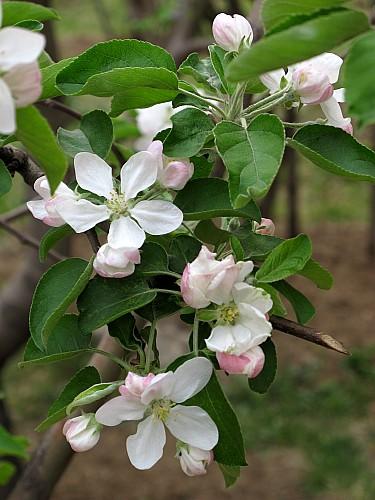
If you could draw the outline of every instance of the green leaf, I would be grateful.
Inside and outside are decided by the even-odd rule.
[[[182,308],[181,304],[181,300],[178,296],[171,294],[162,293],[158,293],[154,300],[138,310],[137,313],[143,318],[151,322],[171,315],[177,312]]]
[[[194,238],[186,235],[181,235],[172,239],[169,249],[169,265],[171,270],[178,273],[182,274],[187,263],[192,262],[196,258],[199,253],[201,249],[201,243]]]
[[[58,73],[72,62],[76,58],[72,57],[73,58],[64,59],[56,63],[51,64],[41,69],[42,81],[42,93],[39,100],[44,100],[48,98],[56,97],[62,95],[61,91],[57,89],[56,84],[56,77]]]
[[[262,283],[258,285],[267,292],[271,297],[273,304],[271,311],[270,310],[269,315],[275,315],[277,316],[284,317],[288,314],[282,302],[279,294],[275,287],[271,285],[263,283]]]
[[[210,55],[212,65],[217,75],[220,80],[222,86],[226,93],[230,95],[234,92],[235,88],[234,84],[227,81],[225,74],[225,71],[228,64],[233,58],[233,55],[227,52],[218,45],[209,45],[208,47]]]
[[[10,456],[19,457],[24,459],[28,458],[27,450],[28,446],[28,441],[25,437],[21,436],[16,436],[9,433],[4,427],[0,425],[0,456]]]
[[[286,240],[279,245],[269,254],[256,274],[256,279],[260,282],[270,283],[284,279],[302,270],[310,258],[312,251],[312,247],[310,239],[306,235],[302,234],[294,238]]]
[[[283,156],[285,144],[285,134],[283,126],[279,118],[274,115],[264,114],[255,118],[246,129],[236,123],[225,121],[218,124],[214,130],[215,141],[219,153],[229,173],[229,186],[232,205],[236,208],[240,208],[248,203],[250,199],[263,197],[269,190],[278,172]]]
[[[214,69],[210,59],[208,58],[200,58],[199,53],[191,53],[184,62],[183,61],[178,70],[180,76],[186,75],[191,77],[199,84],[197,85],[203,87],[210,93],[216,93],[216,89],[220,88],[220,81],[217,74]]]
[[[375,182],[375,152],[359,143],[349,134],[338,128],[322,125],[308,125],[297,132],[292,139],[288,141],[288,144],[319,167],[331,173],[342,176],[354,179]]]
[[[16,134],[17,140],[21,141],[28,151],[45,173],[48,179],[52,194],[59,184],[64,178],[67,168],[67,163],[66,158],[62,150],[58,144],[56,138],[47,121],[34,106],[30,106],[26,108],[17,109],[17,129]]]
[[[194,167],[194,173],[192,177],[192,181],[194,179],[210,177],[212,170],[213,170],[214,164],[210,159],[209,157],[203,156],[195,156],[190,158],[190,161],[193,163]]]
[[[177,157],[181,158],[193,156],[200,152],[213,128],[214,124],[207,114],[200,110],[195,108],[187,108],[173,115],[171,119],[173,124],[172,130],[164,142],[164,154],[170,157]]]
[[[135,320],[132,314],[128,313],[120,317],[112,322],[108,323],[108,330],[111,337],[117,338],[120,343],[124,349],[132,351],[137,351],[138,346],[140,345],[140,341],[137,340],[134,335],[135,324]]]
[[[7,461],[0,460],[0,486],[3,486],[7,484],[14,475],[15,474],[17,470],[16,466],[12,463]]]
[[[309,279],[317,285],[317,287],[325,290],[329,290],[333,284],[333,278],[330,272],[320,265],[319,263],[312,259],[310,259],[303,268],[298,274],[305,277],[305,278]]]
[[[53,227],[48,230],[43,236],[40,242],[39,251],[39,258],[41,262],[44,262],[46,259],[50,250],[60,241],[64,238],[74,234],[74,230],[66,224],[59,227]]]
[[[255,392],[262,394],[266,393],[273,382],[275,378],[277,370],[277,358],[275,346],[271,339],[269,337],[267,341],[262,344],[261,347],[264,352],[265,356],[265,363],[263,369],[257,377],[248,380],[249,388]]]
[[[219,467],[223,475],[225,483],[226,488],[228,488],[235,484],[235,483],[240,476],[240,467],[236,466],[229,466],[221,464],[219,464]]]
[[[375,51],[375,32],[373,31],[365,35],[353,44],[345,60],[344,67],[344,75],[345,99],[348,104],[348,110],[350,115],[357,119],[360,127],[375,122],[375,105],[374,80],[373,55]],[[361,75],[360,79],[357,75]]]
[[[96,329],[113,321],[118,318],[143,306],[155,299],[156,293],[150,289],[146,281],[137,275],[133,275],[123,279],[108,279],[97,276],[93,278],[79,298],[77,303],[80,314],[80,327],[84,333],[90,333]]]
[[[274,288],[276,288],[281,294],[285,296],[292,306],[295,313],[297,319],[299,323],[304,324],[310,321],[315,314],[315,309],[311,302],[299,291],[287,282],[285,281],[281,281],[273,283]]]
[[[45,350],[40,350],[35,344],[31,337],[26,345],[23,361],[18,365],[22,367],[32,364],[42,364],[59,361],[70,358],[84,352],[88,349],[90,345],[91,337],[87,335],[83,335],[78,324],[78,316],[71,314],[65,314],[56,325],[53,330],[47,341],[47,345]]]
[[[40,22],[36,20],[23,20],[25,21],[21,21],[15,25],[17,27],[30,30],[31,31],[41,31],[44,27],[43,23]]]
[[[34,20],[39,21],[56,20],[60,18],[56,11],[39,4],[25,1],[4,1],[2,5],[3,14],[2,19],[2,27],[16,24],[26,20]]]
[[[47,344],[48,339],[59,321],[66,311],[70,304],[72,304],[85,287],[89,280],[92,273],[92,258],[89,263],[83,259],[77,258],[71,258],[60,262],[49,268],[49,270],[43,275],[36,288],[33,299],[30,312],[30,332],[34,342],[39,349],[44,350]]]
[[[312,14],[320,10],[339,6],[348,1],[349,0],[302,0],[304,1],[296,0],[264,0],[262,7],[262,17],[263,23],[267,31],[268,31],[279,25],[292,16],[303,14]]]
[[[215,459],[218,463],[229,466],[245,466],[246,462],[243,439],[240,427],[236,415],[226,397],[214,372],[212,377],[204,389],[191,399],[184,403],[186,405],[195,405],[200,407],[208,413],[217,426],[219,433],[219,441],[214,450]]]
[[[221,243],[227,242],[230,239],[231,235],[228,231],[223,230],[219,228],[210,220],[203,220],[199,222],[194,231],[194,233],[199,240],[216,246]]]
[[[147,243],[142,246],[141,253],[141,263],[137,267],[137,272],[138,272],[146,276],[152,276],[162,274],[169,274],[168,261],[168,256],[163,247],[156,243]]]
[[[0,160],[0,196],[2,196],[9,192],[12,186],[12,178],[7,168],[2,160]]]
[[[48,411],[47,418],[37,427],[36,431],[41,431],[45,430],[55,423],[65,418],[67,406],[74,400],[76,396],[92,386],[101,382],[99,374],[95,367],[89,366],[77,372],[64,388],[56,400],[51,406]]]
[[[179,191],[173,203],[183,211],[185,220],[200,220],[209,219],[217,217],[240,217],[260,221],[260,214],[259,209],[253,200],[247,205],[237,209],[233,209],[229,196],[228,182],[217,178],[209,178],[207,179],[197,179],[189,182],[182,191]]]
[[[367,16],[362,12],[340,9],[335,11],[317,16],[313,13],[312,18],[264,38],[250,48],[243,51],[228,67],[227,77],[234,81],[242,81],[262,74],[266,72],[285,67],[331,50],[348,40],[368,30],[369,25]]]
[[[95,402],[111,394],[123,384],[123,381],[117,381],[119,382],[100,383],[96,384],[77,395],[70,404],[66,407],[66,414],[70,415],[74,408],[84,406]]]

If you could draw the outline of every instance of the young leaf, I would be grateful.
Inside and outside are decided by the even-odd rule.
[[[285,142],[285,134],[283,126],[279,118],[275,115],[264,114],[255,118],[246,129],[236,123],[225,121],[218,124],[214,130],[215,141],[220,155],[229,173],[229,187],[232,205],[236,208],[244,207],[251,198],[259,198],[265,196],[272,184],[278,172],[283,157]]]
[[[63,316],[70,304],[72,304],[85,287],[89,280],[92,273],[92,258],[89,263],[83,259],[77,258],[71,258],[60,262],[51,267],[42,277],[37,286],[34,295],[30,311],[30,332],[34,342],[39,349],[44,350],[47,345],[48,339],[62,316]]]
[[[170,269],[175,272],[182,274],[184,270],[187,263],[192,262],[196,258],[199,253],[201,249],[201,243],[194,238],[186,235],[181,235],[172,239],[169,249],[169,261]]]
[[[317,287],[325,290],[329,290],[333,284],[333,278],[330,272],[320,265],[319,263],[312,259],[310,259],[303,268],[298,274],[305,277],[305,278],[309,279],[317,285]]]
[[[277,358],[275,346],[270,338],[261,345],[265,355],[265,363],[263,369],[257,377],[248,380],[248,382],[250,389],[258,393],[262,394],[266,393],[273,382],[275,378],[277,369]]]
[[[281,281],[273,283],[273,287],[277,289],[281,294],[285,296],[292,306],[295,313],[297,319],[299,323],[304,324],[310,321],[315,314],[315,309],[311,302],[299,291],[287,282],[285,281]]]
[[[0,424],[0,456],[12,456],[27,459],[28,457],[27,449],[29,444],[26,438],[22,436],[15,436],[11,434]]]
[[[72,62],[76,58],[72,57],[73,58],[64,59],[56,63],[51,64],[45,67],[41,68],[42,82],[42,93],[39,100],[44,100],[49,98],[53,98],[62,95],[61,91],[57,89],[56,84],[56,77],[58,73]]]
[[[258,208],[254,201],[250,201],[246,206],[236,209],[235,210],[230,202],[228,184],[226,181],[216,178],[210,178],[206,179],[197,179],[189,182],[183,190],[178,192],[174,202],[184,213],[184,220],[200,220],[211,219],[217,217],[240,217],[260,221],[260,213]]]
[[[150,243],[143,244],[141,251],[141,262],[139,266],[137,266],[137,271],[145,276],[152,276],[162,274],[169,274],[168,263],[168,256],[163,247],[155,243]]]
[[[64,178],[67,168],[67,163],[66,158],[62,150],[58,144],[56,138],[47,121],[33,105],[28,107],[17,109],[17,129],[16,134],[17,140],[21,141],[25,147],[43,170],[48,178],[52,193],[53,193],[59,184]]]
[[[288,144],[319,167],[329,172],[337,175],[359,180],[375,182],[375,152],[356,141],[351,135],[338,128],[319,124],[315,125],[309,125],[300,129],[288,143]]]
[[[220,88],[220,81],[216,72],[215,71],[209,58],[205,58],[201,59],[198,53],[193,53],[188,56],[186,60],[182,62],[178,70],[179,75],[187,75],[193,78],[198,84],[198,86],[202,86],[210,93],[215,93],[216,89]]]
[[[39,251],[39,258],[41,262],[44,262],[46,259],[50,250],[60,241],[64,238],[74,234],[74,230],[66,224],[59,227],[53,227],[48,230],[43,236],[40,242]]]
[[[256,274],[256,278],[259,282],[270,283],[284,279],[302,270],[310,258],[312,250],[311,242],[308,236],[302,234],[294,238],[286,240],[275,248],[267,257],[262,265]]]
[[[323,11],[321,15],[312,14],[311,19],[307,19],[302,23],[293,26],[264,38],[250,48],[242,51],[240,55],[230,63],[227,73],[227,77],[234,81],[243,81],[255,76],[299,62],[333,49],[344,42],[368,30],[369,25],[367,16],[362,12],[344,9],[338,9],[332,12],[327,13]]]
[[[227,81],[225,74],[225,70],[229,62],[233,59],[232,55],[228,54],[224,49],[217,45],[209,45],[208,47],[210,55],[212,65],[218,77],[225,92],[231,95],[235,89],[235,85]]]
[[[216,246],[227,241],[231,238],[231,234],[227,231],[223,230],[218,227],[210,220],[203,220],[199,222],[194,231],[194,233],[199,240]]]
[[[191,399],[184,403],[186,405],[199,406],[207,412],[216,424],[219,432],[219,441],[214,450],[215,459],[218,463],[229,466],[245,466],[246,462],[243,439],[240,427],[236,415],[226,397],[214,372],[209,382],[203,390]]]
[[[173,115],[171,119],[173,124],[172,130],[167,137],[164,143],[164,152],[166,156],[183,158],[193,156],[200,152],[213,128],[214,124],[207,114],[200,110],[195,108],[187,108]]]
[[[0,486],[5,486],[15,474],[17,470],[16,466],[11,462],[3,460],[0,460]]]
[[[89,348],[91,339],[90,335],[83,335],[79,328],[78,321],[78,316],[71,314],[65,314],[56,325],[53,330],[47,341],[47,345],[44,351],[40,350],[35,344],[31,337],[26,345],[23,361],[18,365],[22,367],[31,364],[42,364],[64,360],[85,352]]]
[[[44,21],[51,20],[55,20],[59,19],[59,16],[55,10],[35,3],[24,1],[6,1],[1,3],[3,12],[1,25],[3,27],[16,24],[26,20]]]
[[[84,406],[90,404],[99,400],[111,394],[123,384],[123,381],[117,381],[119,382],[100,383],[96,384],[77,395],[70,404],[66,407],[66,414],[70,415],[74,408]]]
[[[89,366],[78,371],[64,388],[56,400],[48,410],[47,417],[36,429],[37,431],[41,431],[45,430],[55,423],[65,418],[67,406],[74,400],[76,396],[92,386],[101,382],[100,376],[96,368]]]
[[[0,160],[0,196],[2,196],[9,192],[12,186],[12,178],[7,168],[2,160]]]
[[[121,345],[127,350],[136,351],[140,343],[134,336],[135,320],[132,314],[128,313],[109,323],[108,324],[108,330],[111,337],[117,338]]]
[[[108,279],[97,276],[92,279],[84,291],[80,296],[77,303],[80,314],[79,322],[81,330],[85,333],[90,333],[96,329],[111,322],[120,317],[145,305],[155,299],[157,293],[150,289],[146,281],[137,275],[133,275],[124,279]]]
[[[223,475],[225,483],[226,488],[228,488],[235,484],[235,483],[240,476],[240,467],[236,466],[229,466],[221,464],[219,464],[219,467]]]

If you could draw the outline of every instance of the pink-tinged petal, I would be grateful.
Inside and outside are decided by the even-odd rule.
[[[0,77],[0,134],[8,135],[14,133],[16,129],[16,125],[15,104],[10,90],[8,86],[4,80]]]
[[[15,27],[6,27],[0,30],[0,52],[1,56],[0,61],[0,70],[6,71],[20,64],[27,64],[36,61],[43,50],[45,45],[45,39],[44,35],[24,29]]]
[[[170,233],[179,228],[183,220],[183,214],[180,209],[171,203],[166,201],[153,200],[149,201],[142,201],[136,204],[131,210],[131,214],[137,221],[145,232],[154,235],[161,235]]]
[[[145,240],[145,233],[139,226],[136,222],[129,217],[121,217],[111,222],[110,228],[108,236],[108,243],[112,248],[117,249],[126,247],[133,248],[140,248],[143,244]]]
[[[263,84],[264,85],[268,88],[271,94],[272,94],[280,90],[281,82],[282,78],[286,77],[285,76],[285,71],[282,69],[278,69],[280,70],[275,70],[264,74],[260,76],[260,79]]]
[[[212,280],[207,289],[206,295],[209,300],[214,303],[218,305],[225,304],[229,302],[231,297],[231,293],[234,283],[238,280],[239,270],[238,266],[234,264],[217,274]]]
[[[114,278],[123,278],[129,276],[135,271],[135,264],[129,260],[126,248],[114,249],[107,244],[104,244],[98,251],[93,264],[94,269],[96,273],[103,277]]]
[[[16,66],[9,71],[4,75],[4,79],[11,90],[15,103],[15,107],[25,107],[37,101],[40,96],[42,90],[41,79],[41,73],[37,61],[29,64],[21,65]]]
[[[316,68],[316,70],[323,74],[327,75],[330,83],[333,84],[337,82],[339,78],[340,69],[343,63],[343,59],[337,55],[332,53],[324,53],[311,59],[308,62]]]
[[[98,422],[106,426],[115,426],[121,424],[123,421],[136,420],[143,418],[146,408],[138,398],[134,398],[119,396],[108,401],[97,410],[95,417]]]
[[[224,13],[220,13],[214,19],[212,27],[213,36],[217,44],[227,51],[238,51],[241,45],[242,40],[245,39],[247,46],[250,46],[253,38],[253,32],[250,23],[243,16],[236,14],[233,17]]]
[[[153,185],[156,181],[158,169],[158,161],[154,154],[147,151],[142,151],[133,155],[124,165],[121,170],[121,190],[124,195],[126,200],[133,199],[142,191]]]
[[[272,309],[273,303],[270,295],[262,289],[253,286],[243,282],[234,284],[232,292],[233,298],[236,304],[245,303],[250,305],[257,309],[264,314]]]
[[[260,373],[264,366],[265,358],[263,350],[258,346],[253,348],[240,355],[236,355],[225,353],[217,353],[216,355],[220,368],[229,374],[244,374],[248,376],[248,378],[254,378]]]
[[[123,385],[119,387],[119,392],[124,396],[132,396],[138,398],[140,398],[145,390],[151,382],[155,376],[155,375],[151,373],[146,376],[141,376],[131,372],[129,372],[125,380]]]
[[[139,424],[137,429],[137,433],[128,437],[126,443],[127,450],[130,461],[134,467],[141,470],[150,469],[153,465],[159,461],[163,454],[163,450],[166,442],[166,435],[163,423],[152,416],[150,416]]]
[[[344,103],[345,101],[345,88],[340,88],[335,90],[334,91],[333,96],[338,103]]]
[[[180,464],[182,469],[185,474],[191,477],[206,474],[208,465],[212,463],[214,457],[212,451],[208,451],[195,447],[188,446],[190,447],[181,447],[179,452],[179,456]]]
[[[170,410],[169,416],[165,424],[173,436],[187,444],[198,447],[204,450],[212,450],[216,445],[218,441],[218,430],[216,425],[206,411],[196,406],[187,406],[177,405]]]
[[[71,447],[76,452],[82,452],[90,450],[98,443],[100,436],[100,425],[95,420],[93,414],[87,414],[85,415],[79,416],[66,421],[63,427],[63,435],[65,436]]]
[[[159,171],[159,180],[162,185],[169,189],[175,190],[179,190],[183,189],[194,173],[194,165],[188,161],[179,160],[170,162],[163,168]]]
[[[34,201],[30,201],[26,203],[27,207],[35,218],[41,220],[42,220],[49,216],[45,208],[45,201],[43,200],[36,200]]]
[[[181,281],[181,291],[183,299],[186,304],[196,309],[207,307],[211,303],[205,296],[199,288],[193,286],[191,282],[191,264],[188,263],[184,269]]]
[[[321,108],[327,119],[327,124],[335,127],[343,129],[346,133],[352,134],[353,130],[350,118],[344,118],[340,105],[334,97],[332,97],[325,102],[320,104]]]
[[[82,152],[75,155],[74,162],[75,173],[78,185],[83,189],[104,197],[109,199],[114,188],[113,189],[112,168],[101,158],[95,154],[87,152]]]
[[[206,386],[210,379],[213,370],[211,362],[207,359],[202,357],[196,357],[185,362],[180,366],[178,367],[174,373],[174,385],[172,391],[169,396],[172,401],[178,403],[184,402],[198,393]]]
[[[155,400],[159,400],[165,398],[169,398],[170,393],[173,389],[174,381],[174,377],[173,372],[168,372],[159,374],[154,377],[146,388],[141,396],[141,400],[143,404],[148,405]]]
[[[57,197],[54,204],[57,212],[62,218],[68,224],[73,228],[75,232],[80,233],[84,232],[93,227],[97,224],[109,219],[110,213],[108,209],[105,205],[96,205],[85,199],[76,200],[70,199],[66,199]]]

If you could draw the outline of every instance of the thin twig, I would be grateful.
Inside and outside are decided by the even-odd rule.
[[[274,328],[279,331],[302,339],[335,351],[342,354],[349,355],[350,353],[343,345],[343,344],[331,336],[327,334],[319,332],[312,328],[304,326],[290,320],[276,316],[272,316],[270,320]]]
[[[31,213],[25,204],[24,204],[6,213],[0,217],[0,221],[7,223],[11,222],[17,219],[27,215],[30,215]]]
[[[94,253],[97,253],[101,245],[99,240],[95,229],[91,229],[85,232],[85,233],[88,240]]]

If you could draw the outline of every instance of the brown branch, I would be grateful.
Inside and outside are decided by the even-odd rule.
[[[21,205],[1,216],[0,220],[7,223],[11,222],[24,216],[29,215],[31,214],[26,205]]]
[[[343,346],[343,344],[331,336],[327,334],[319,332],[312,328],[304,326],[290,320],[276,316],[272,316],[270,320],[274,328],[279,331],[321,346],[335,351],[339,353],[349,355],[349,351]]]

